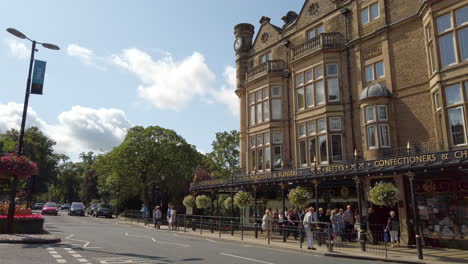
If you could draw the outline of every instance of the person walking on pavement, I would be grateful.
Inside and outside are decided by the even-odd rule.
[[[155,228],[160,229],[160,226],[162,217],[162,213],[160,209],[160,206],[156,206],[154,210],[153,211],[153,219],[155,226]]]
[[[391,246],[394,247],[397,245],[398,245],[399,237],[398,239],[399,227],[399,221],[394,211],[391,211],[390,214],[390,218],[389,216],[388,223],[386,228],[390,233],[390,240],[392,244]]]
[[[313,240],[312,225],[316,222],[317,222],[316,214],[314,212],[314,208],[312,207],[311,206],[306,214],[305,214],[303,222],[304,228],[306,233],[307,241],[307,248],[310,250],[314,250],[317,248],[313,247]]]
[[[351,205],[347,205],[347,209],[344,213],[343,216],[343,220],[345,227],[345,233],[346,233],[345,237],[349,242],[353,242],[352,234],[354,227],[354,217],[353,213],[351,209]]]
[[[273,218],[270,210],[266,210],[264,215],[262,219],[262,229],[267,232],[267,241],[270,241],[272,229],[272,224]]]

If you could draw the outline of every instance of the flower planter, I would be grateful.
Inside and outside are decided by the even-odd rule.
[[[15,219],[14,222],[14,233],[17,234],[32,234],[43,233],[44,219]],[[0,219],[0,233],[7,233],[7,219]]]

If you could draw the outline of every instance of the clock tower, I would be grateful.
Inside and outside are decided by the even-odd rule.
[[[234,47],[236,54],[236,93],[240,101],[240,129],[239,133],[240,151],[240,167],[242,172],[246,172],[246,161],[247,139],[247,126],[248,122],[247,99],[247,95],[244,84],[246,80],[250,50],[252,46],[252,42],[254,33],[254,25],[246,23],[242,23],[234,26],[234,32],[235,36]]]

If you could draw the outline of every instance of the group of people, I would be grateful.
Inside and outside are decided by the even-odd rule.
[[[317,213],[313,207],[298,209],[285,210],[284,215],[276,208],[275,210],[267,209],[262,219],[262,229],[268,231],[268,236],[272,233],[280,233],[285,232],[286,238],[293,234],[295,239],[297,239],[301,222],[307,238],[307,248],[314,250],[313,243],[313,231],[323,231],[330,235],[332,241],[342,240],[352,242],[357,240],[361,240],[360,235],[362,231],[369,229],[368,235],[370,243],[377,244],[380,239],[378,235],[383,233],[382,226],[376,223],[376,216],[373,209],[369,207],[367,216],[361,221],[358,211],[353,211],[351,205],[347,205],[346,210],[337,208],[324,210],[323,208],[319,208]],[[398,242],[399,223],[394,211],[391,211],[384,231],[389,231],[390,235],[390,241],[394,247]]]
[[[168,230],[175,230],[176,226],[176,210],[175,210],[173,205],[169,203],[166,216],[168,225]],[[155,206],[152,211],[152,217],[154,225],[156,229],[160,229],[162,223],[163,215],[160,206]],[[142,205],[142,209],[139,211],[141,212],[143,217],[145,218],[149,218],[149,211],[147,206],[143,204]]]

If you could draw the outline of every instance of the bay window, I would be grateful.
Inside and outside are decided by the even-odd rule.
[[[340,102],[339,74],[338,63],[330,63],[325,65],[325,74],[326,78],[324,80],[324,72],[323,65],[318,65],[306,71],[295,74],[295,98],[296,112],[322,105],[326,103],[326,101],[331,102]]]
[[[256,135],[249,136],[249,149],[250,147],[249,156],[250,154],[249,161],[249,168],[251,172],[258,172],[269,171],[271,168],[271,158],[272,158],[271,154],[270,133],[269,132],[265,133],[261,133]]]
[[[450,138],[452,146],[462,146],[467,145],[466,130],[466,125],[465,121],[466,115],[466,106],[468,103],[468,81],[463,81],[465,82],[455,84],[445,87],[445,99],[447,113],[448,123],[448,130],[450,133]]]
[[[388,124],[389,119],[388,114],[387,105],[372,105],[364,107],[364,118],[366,138],[367,147],[368,149],[389,148],[391,147],[390,140],[390,128]]]
[[[467,6],[453,10],[446,14],[440,16],[436,18],[439,51],[441,67],[445,67],[453,64],[460,63],[468,59],[468,6]]]
[[[249,93],[248,97],[249,121],[250,126],[264,122],[268,122],[272,119],[274,120],[278,120],[282,118],[281,109],[281,87],[277,86],[271,86],[271,97],[269,92],[269,88],[260,89],[254,92]]]

